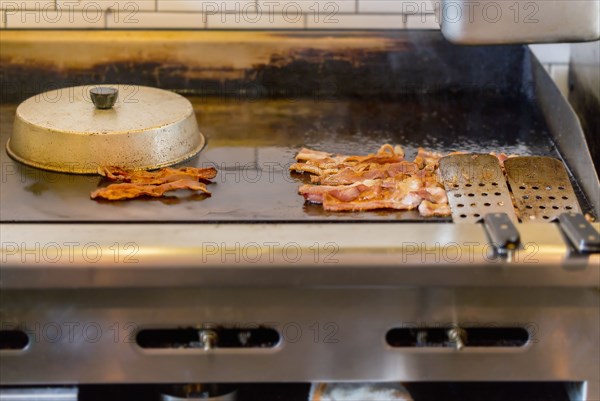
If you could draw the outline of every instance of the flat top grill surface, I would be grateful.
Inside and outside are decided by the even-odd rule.
[[[510,154],[559,156],[539,110],[524,97],[512,98],[497,93],[473,93],[408,95],[404,98],[392,101],[365,99],[338,100],[316,99],[241,100],[228,98],[192,98],[201,130],[206,135],[208,144],[201,154],[183,165],[206,166],[215,165],[221,173],[209,187],[214,196],[209,197],[183,192],[162,199],[144,199],[119,202],[93,201],[88,198],[91,191],[109,183],[97,176],[80,176],[48,172],[21,165],[8,157],[4,148],[11,131],[16,105],[7,104],[0,106],[2,182],[0,219],[5,222],[112,221],[224,222],[295,221],[395,221],[424,220],[414,211],[390,211],[347,213],[324,212],[320,205],[307,205],[297,193],[298,186],[308,178],[287,171],[296,153],[303,146],[325,151],[352,154],[374,152],[384,143],[401,144],[406,150],[408,160],[415,156],[418,145],[437,151],[505,152]],[[451,221],[443,218],[427,218],[426,221]]]

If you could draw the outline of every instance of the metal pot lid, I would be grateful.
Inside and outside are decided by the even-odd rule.
[[[7,144],[7,151],[12,157],[25,164],[48,170],[72,173],[95,173],[100,166],[117,166],[129,169],[156,169],[181,162],[197,154],[205,144],[205,139],[199,130],[192,105],[186,98],[172,92],[156,88],[128,85],[104,85],[100,86],[83,86],[53,90],[33,97],[20,104],[17,108],[13,133]]]

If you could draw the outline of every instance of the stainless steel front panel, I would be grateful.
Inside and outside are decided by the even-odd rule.
[[[599,327],[598,303],[600,295],[596,289],[522,288],[342,288],[212,288],[22,291],[2,291],[2,322],[5,327],[19,325],[28,332],[32,340],[26,351],[1,352],[2,384],[61,383],[249,382],[302,381],[486,381],[589,381],[597,390],[599,367],[597,363]],[[282,342],[274,349],[176,349],[144,350],[135,344],[135,332],[144,328],[206,327],[210,323],[241,327],[262,324],[276,328],[282,333]],[[492,327],[515,326],[527,328],[531,341],[522,348],[464,348],[460,351],[449,348],[390,348],[385,342],[386,331],[395,327],[442,327],[454,324]]]
[[[130,224],[118,226],[111,224],[0,224],[2,269],[1,289],[100,288],[118,288],[206,286],[382,286],[393,285],[397,286],[570,287],[597,288],[600,282],[600,254],[580,255],[570,253],[568,243],[556,224],[518,224],[523,246],[508,260],[497,257],[482,225],[478,224],[312,224]]]

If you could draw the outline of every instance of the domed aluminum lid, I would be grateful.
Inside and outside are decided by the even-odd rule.
[[[7,144],[7,152],[15,159],[28,165],[52,171],[87,174],[97,172],[98,167],[113,166],[137,170],[155,169],[179,163],[193,156],[203,148],[205,140],[199,130],[192,104],[185,98],[172,92],[155,88],[127,85],[103,85],[74,87],[49,91],[26,100],[17,108],[13,132]]]

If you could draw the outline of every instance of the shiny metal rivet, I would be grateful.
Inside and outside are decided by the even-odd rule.
[[[111,87],[97,87],[90,90],[90,96],[93,103],[97,109],[104,110],[112,108],[115,104],[118,98],[118,89]]]
[[[209,351],[215,348],[218,342],[218,334],[213,330],[201,330],[199,333],[199,339],[201,344],[203,344],[203,348],[205,351]]]
[[[456,349],[459,350],[463,349],[466,344],[467,340],[467,334],[465,330],[459,327],[454,327],[449,329],[447,333],[449,341],[455,344]]]

